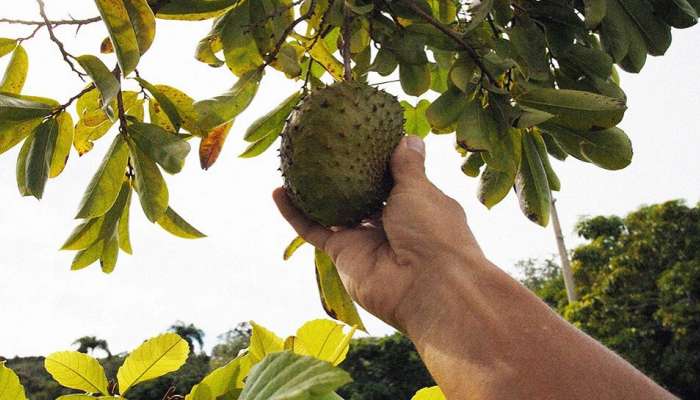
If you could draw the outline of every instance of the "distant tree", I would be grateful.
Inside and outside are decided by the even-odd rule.
[[[213,347],[211,354],[211,360],[210,362],[212,369],[220,367],[227,363],[238,355],[240,351],[248,347],[251,335],[252,335],[252,326],[247,322],[241,322],[234,328],[218,336],[218,338],[221,342]]]
[[[520,261],[515,265],[521,272],[522,276],[521,281],[527,288],[534,292],[553,308],[563,307],[568,303],[560,267],[554,260],[550,258],[541,263],[535,259],[529,259]]]
[[[107,344],[106,340],[96,338],[95,336],[85,336],[80,338],[73,342],[73,345],[78,345],[77,351],[83,353],[92,353],[96,349],[100,349],[106,352],[108,358],[113,356],[112,355]]]
[[[546,265],[525,278],[524,282],[568,319],[609,347],[622,355],[653,378],[684,399],[700,399],[700,295],[700,203],[692,209],[679,200],[662,204],[644,207],[622,218],[615,216],[599,216],[582,220],[577,226],[577,233],[589,242],[575,249],[571,255],[580,301],[567,306],[564,301],[565,293],[561,278]]]
[[[191,352],[194,352],[194,345],[195,341],[199,346],[201,352],[202,351],[204,342],[203,342],[205,334],[204,331],[198,328],[192,323],[186,324],[182,321],[178,321],[170,327],[168,330],[177,334],[185,340],[189,345]]]
[[[403,335],[397,333],[390,336],[379,338],[362,338],[353,340],[346,359],[341,365],[353,378],[353,382],[340,389],[338,393],[346,400],[379,400],[410,399],[417,390],[424,387],[436,385],[420,358],[413,344]]]

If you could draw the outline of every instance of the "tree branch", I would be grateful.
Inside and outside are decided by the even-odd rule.
[[[288,37],[301,22],[309,19],[315,14],[316,8],[317,0],[311,0],[309,7],[306,13],[305,13],[295,20],[286,28],[277,42],[273,50],[267,54],[265,58],[265,62],[262,68],[266,67],[276,60],[278,54]]]
[[[71,60],[75,60],[76,58],[65,50],[63,43],[55,36],[51,22],[48,18],[45,11],[45,5],[43,0],[36,0],[39,7],[39,12],[44,21],[46,27],[48,31],[50,38],[58,47],[62,55],[64,60],[70,67],[79,77],[83,81],[85,81],[84,77],[86,76],[83,72],[79,71]]]
[[[476,52],[459,34],[445,26],[423,10],[412,0],[403,0],[409,7],[428,23],[432,25],[449,37],[458,44],[466,51],[468,55],[488,78],[492,82],[496,82],[496,80],[484,66],[479,56]]]
[[[31,20],[18,20],[6,18],[0,18],[0,23],[14,24],[30,26],[35,26],[44,27],[48,24],[54,27],[65,25],[79,25],[77,26],[85,25],[101,21],[101,17],[96,17],[84,19],[75,19],[51,20],[43,20],[39,21]]]
[[[73,102],[81,97],[86,94],[95,89],[95,84],[93,83],[74,96],[70,98],[67,102],[58,107],[52,114],[57,115],[66,110]]]
[[[344,77],[345,81],[351,81],[353,78],[352,73],[351,56],[351,51],[350,47],[351,43],[351,37],[352,33],[351,29],[352,17],[351,12],[347,6],[348,5],[344,5],[344,19],[343,24],[341,28],[342,40],[341,54],[343,58],[344,66]]]

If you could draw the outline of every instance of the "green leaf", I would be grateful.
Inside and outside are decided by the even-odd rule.
[[[16,166],[16,179],[19,191],[22,196],[30,196],[31,194],[27,184],[26,174],[28,154],[34,140],[34,136],[29,136],[24,142],[22,146],[18,155]]]
[[[103,215],[112,207],[118,196],[125,176],[129,153],[127,145],[122,135],[117,135],[97,171],[91,180],[82,198],[76,218],[84,219],[97,217]]]
[[[11,121],[0,122],[0,154],[1,154],[12,148],[32,133],[42,120],[40,119],[34,119],[18,123]]]
[[[518,118],[516,124],[516,128],[530,128],[545,122],[553,118],[555,116],[550,113],[526,107],[521,106],[522,112]]]
[[[145,123],[132,123],[127,128],[131,138],[134,142],[147,156],[155,161],[167,172],[174,174],[179,173],[182,169],[184,165],[185,159],[190,150],[190,145],[180,136],[170,133],[157,125]]]
[[[652,2],[654,8],[655,14],[659,15],[668,25],[677,28],[687,28],[695,25],[698,21],[698,14],[694,7],[686,0],[656,0]]]
[[[203,136],[207,134],[199,125],[197,113],[194,108],[194,100],[189,96],[183,92],[175,88],[165,85],[154,85],[155,88],[174,105],[182,119],[182,127],[191,133],[198,136]],[[149,103],[149,110],[151,122],[175,133],[175,129],[166,113],[164,116],[164,111],[159,102],[151,100]]]
[[[583,0],[585,6],[585,10],[584,12],[586,25],[589,29],[593,29],[597,27],[602,21],[606,14],[606,0]]]
[[[429,121],[427,118],[426,114],[432,104],[427,100],[422,100],[414,107],[406,101],[401,101],[401,104],[404,110],[404,130],[406,134],[419,136],[419,137],[424,138],[430,132],[431,128]]]
[[[471,177],[478,177],[481,171],[480,171],[482,167],[485,163],[482,156],[479,152],[470,152],[463,164],[461,168],[464,174]]]
[[[281,352],[268,355],[262,362],[253,367],[247,379],[245,388],[240,396],[239,400],[302,400],[329,393],[351,381],[349,374],[341,369],[333,366],[326,362],[309,357],[301,356],[288,352]]]
[[[46,357],[44,364],[46,369],[57,382],[66,387],[73,389],[81,390],[88,393],[101,393],[108,396],[108,382],[103,368],[98,361],[89,355],[73,351],[67,351],[54,353]]]
[[[101,268],[104,273],[108,274],[112,273],[116,266],[118,255],[119,247],[116,229],[111,237],[105,239],[104,245],[103,252],[100,258],[100,262]]]
[[[38,199],[42,198],[44,190],[48,177],[50,166],[58,136],[58,124],[55,118],[50,118],[41,123],[35,130],[33,134],[34,138],[32,141],[27,157],[26,166],[26,181],[29,192]]]
[[[251,142],[256,142],[269,135],[281,132],[284,127],[285,122],[296,105],[298,104],[302,94],[298,92],[293,94],[286,99],[274,109],[252,123],[245,133],[244,140]]]
[[[8,54],[14,50],[17,46],[19,42],[15,39],[4,38],[0,38],[0,58]]]
[[[50,105],[36,101],[29,100],[7,93],[0,93],[0,121],[6,121],[21,122],[43,117],[44,117],[52,113],[52,108]]]
[[[480,202],[490,209],[505,198],[512,188],[515,181],[515,174],[510,172],[501,172],[487,165],[481,176],[477,193],[477,196]]]
[[[134,143],[130,141],[128,142],[135,173],[135,188],[139,195],[140,201],[145,214],[150,221],[155,223],[162,217],[168,208],[169,196],[167,186],[159,169],[155,162],[150,158]]]
[[[555,118],[551,121],[574,129],[585,130],[608,128],[615,126],[621,121],[627,108],[623,99],[613,98],[592,93],[572,90],[564,90],[543,88],[531,90],[515,98],[519,103],[526,106],[553,114]]]
[[[446,397],[438,386],[432,386],[434,387],[424,388],[419,390],[410,400],[446,400]]]
[[[0,92],[15,94],[19,94],[23,87],[27,77],[28,67],[28,56],[23,46],[17,44],[6,70],[3,78],[0,82]]]
[[[249,145],[239,156],[241,158],[250,158],[255,157],[261,154],[267,150],[276,140],[280,136],[281,131],[277,131],[276,133],[271,134],[264,137],[258,141]]]
[[[559,191],[561,187],[560,181],[553,168],[550,162],[545,142],[542,136],[539,132],[536,131],[531,133],[532,138],[536,147],[538,154],[546,173],[548,185],[551,191]]]
[[[291,257],[296,251],[300,247],[307,242],[300,236],[297,236],[285,249],[283,256],[283,259],[286,261],[291,258]]]
[[[293,345],[292,349],[295,354],[312,356],[317,359],[328,362],[335,366],[339,365],[345,358],[349,349],[349,344],[355,330],[354,328],[347,334],[343,332],[343,325],[329,320],[318,319],[305,323],[302,327],[297,330],[296,335],[293,339]]]
[[[81,66],[88,74],[95,84],[101,95],[102,107],[105,109],[110,106],[112,102],[116,97],[120,89],[120,84],[114,75],[104,64],[100,59],[92,55],[83,55],[77,58],[77,60]]]
[[[631,44],[632,32],[639,35],[626,13],[617,0],[606,0],[606,14],[599,27],[601,43],[606,52],[613,58],[614,62],[619,63],[627,56]]]
[[[320,250],[316,248],[315,255],[316,277],[322,304],[326,312],[330,317],[341,321],[349,325],[364,331],[365,327],[358,313],[355,305],[344,287],[337,270],[330,257]]]
[[[157,17],[162,19],[185,20],[202,20],[212,18],[217,16],[239,3],[241,0],[171,0],[167,2],[158,10]],[[156,3],[160,0],[149,0],[149,3]]]
[[[230,122],[249,106],[256,94],[262,77],[262,72],[258,71],[253,71],[243,76],[242,76],[230,90],[222,94],[211,99],[204,100],[194,103],[194,108],[200,117],[200,125],[206,132],[225,123]]]
[[[130,239],[129,225],[130,209],[132,192],[130,189],[126,200],[122,213],[118,222],[118,236],[119,246],[121,250],[128,254],[132,254],[133,251]],[[130,185],[130,183],[128,182],[125,184]]]
[[[158,105],[163,109],[169,121],[173,126],[174,132],[178,132],[182,124],[182,120],[177,107],[174,103],[155,86],[140,77],[135,78],[142,87],[149,91],[156,100]]]
[[[493,138],[499,135],[498,125],[489,111],[483,108],[479,99],[475,99],[465,105],[458,121],[457,128],[457,141],[461,147],[465,148],[471,151],[479,150],[480,151],[493,151],[491,142]]]
[[[253,23],[251,19],[250,0],[243,0],[234,8],[229,11],[224,17],[221,39],[223,46],[225,61],[230,70],[237,76],[242,77],[246,74],[256,70],[265,63],[259,48],[253,36],[251,27]]]
[[[189,354],[189,346],[187,342],[175,333],[166,333],[150,339],[146,341],[128,355],[117,373],[117,378],[121,395],[125,395],[132,387],[140,383],[163,376],[168,373],[178,370],[185,362]]]
[[[99,238],[102,231],[102,227],[104,222],[104,218],[100,217],[98,218],[94,218],[86,221],[77,226],[66,241],[61,248],[61,250],[84,250],[96,242]]]
[[[462,113],[468,101],[466,95],[456,87],[452,87],[445,92],[434,101],[427,109],[425,115],[432,128],[443,129],[455,124]]]
[[[604,169],[615,170],[623,169],[630,164],[633,156],[633,151],[631,142],[626,134],[620,128],[614,128],[598,131],[586,132],[570,130],[553,124],[546,123],[541,128],[553,136],[566,152],[579,159],[586,162],[590,162]]]
[[[14,371],[6,367],[4,362],[0,362],[0,400],[27,400],[24,389],[20,382],[18,377]]]
[[[515,182],[516,192],[518,196],[521,209],[526,216],[534,222],[542,226],[546,226],[549,221],[551,196],[546,173],[541,161],[534,139],[531,134],[527,133],[522,136],[522,150],[521,164]]]
[[[431,83],[430,64],[400,64],[399,69],[400,83],[405,93],[412,96],[420,96],[430,89]]]
[[[510,41],[518,56],[518,63],[523,73],[527,79],[531,78],[539,81],[548,80],[550,73],[550,69],[547,57],[547,45],[544,33],[536,23],[531,19],[527,17],[516,17],[515,23],[508,33]]]
[[[507,131],[499,135],[492,145],[499,150],[493,152],[496,157],[486,157],[487,166],[481,176],[480,183],[478,190],[478,198],[487,208],[491,208],[498,203],[508,194],[514,183],[516,174],[520,164],[522,154],[521,131],[517,129],[508,129]]]
[[[71,265],[71,270],[75,271],[83,269],[89,266],[98,260],[101,256],[104,250],[104,239],[100,239],[92,244],[87,248],[77,253]]]
[[[255,364],[259,362],[269,354],[282,351],[284,348],[284,344],[283,340],[271,331],[251,320],[252,333],[248,350],[248,356],[252,364]]]
[[[54,178],[60,175],[64,169],[68,159],[74,136],[74,129],[73,120],[70,113],[64,111],[57,116],[58,128],[58,135],[53,154],[50,163],[49,178]]]
[[[135,34],[140,54],[143,55],[151,46],[154,40],[156,31],[156,24],[155,17],[151,8],[146,0],[123,0],[128,13],[129,18]]]
[[[460,57],[454,63],[449,73],[450,81],[458,88],[468,94],[472,78],[477,67],[474,61],[468,57]]]
[[[118,400],[124,398],[112,396],[97,396],[97,397],[87,394],[68,394],[70,395],[65,395],[57,397],[56,400],[95,400],[93,399],[102,400]]]
[[[195,400],[216,399],[220,398],[228,393],[232,390],[243,388],[243,381],[248,374],[252,366],[248,355],[244,355],[236,358],[225,365],[211,372],[198,384],[193,387],[190,392],[185,398],[185,400]],[[201,395],[205,391],[207,395]]]
[[[163,229],[172,234],[181,238],[188,239],[194,239],[206,237],[205,235],[192,226],[173,210],[169,206],[164,214],[157,222]]]
[[[618,1],[630,17],[642,35],[646,43],[649,54],[656,56],[663,55],[669,47],[672,41],[671,28],[667,25],[655,15],[650,3],[645,1],[629,0],[608,0],[611,1]]]
[[[117,58],[121,71],[125,76],[133,72],[140,60],[140,53],[138,41],[126,6],[123,0],[94,0],[97,6],[103,21],[107,28],[111,40],[114,46]]]

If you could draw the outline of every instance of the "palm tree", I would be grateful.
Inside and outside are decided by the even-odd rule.
[[[79,346],[77,350],[79,352],[87,354],[87,353],[91,353],[96,349],[101,349],[107,353],[107,358],[111,358],[112,355],[108,347],[107,341],[102,339],[98,339],[94,336],[85,336],[80,338],[73,342],[73,346],[77,344]]]
[[[185,340],[188,344],[191,352],[194,352],[194,343],[196,342],[199,346],[201,352],[203,348],[203,340],[205,335],[204,331],[198,328],[192,323],[186,325],[183,321],[178,321],[170,327],[168,330],[177,334]]]

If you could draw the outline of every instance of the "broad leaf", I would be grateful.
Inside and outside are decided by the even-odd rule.
[[[242,0],[170,0],[160,7],[157,14],[157,18],[180,20],[200,20],[212,18],[217,16],[239,3]],[[160,3],[160,0],[149,0],[149,3]]]
[[[163,229],[172,234],[181,238],[188,239],[194,239],[206,237],[206,236],[191,225],[173,210],[169,206],[161,218],[157,222]]]
[[[40,118],[35,119],[19,123],[12,121],[0,122],[0,154],[1,154],[12,148],[19,143],[33,132],[37,126],[42,122]]]
[[[52,354],[46,357],[44,364],[46,369],[58,383],[66,387],[84,391],[88,393],[101,393],[108,396],[108,382],[102,365],[95,359],[89,355],[73,351],[66,351]]]
[[[48,178],[50,166],[58,136],[58,123],[56,118],[50,118],[41,123],[35,130],[33,134],[33,139],[27,156],[26,167],[26,181],[29,192],[38,199],[42,198],[45,186]]]
[[[239,400],[299,400],[308,399],[312,397],[327,394],[351,381],[349,374],[341,369],[333,366],[326,362],[309,357],[300,356],[286,351],[268,355],[261,363],[253,367],[248,378],[244,389],[240,396]]]
[[[277,132],[266,136],[254,143],[252,143],[238,156],[241,158],[250,158],[259,156],[272,146],[272,145],[277,139],[280,136],[281,132]]]
[[[132,123],[127,128],[131,138],[145,155],[157,162],[166,172],[173,174],[179,173],[182,169],[184,165],[185,159],[190,150],[190,145],[182,137],[170,133],[157,125],[145,123]]]
[[[316,248],[315,255],[316,277],[322,304],[327,314],[332,318],[339,320],[364,331],[365,327],[349,294],[343,285],[337,270],[330,257],[320,250]]]
[[[426,116],[431,127],[439,129],[444,129],[456,123],[467,103],[467,97],[462,91],[455,87],[451,87],[434,101],[426,111]]]
[[[128,13],[131,24],[133,27],[137,42],[140,54],[143,55],[151,46],[154,40],[156,31],[156,24],[155,17],[151,8],[146,0],[123,0]]]
[[[610,128],[618,124],[622,119],[627,108],[624,99],[612,98],[592,93],[572,90],[536,89],[517,97],[519,103],[526,106],[553,114],[555,117],[552,121],[558,124],[567,126],[573,129],[586,130]]]
[[[0,400],[27,400],[24,389],[20,382],[18,377],[14,371],[5,366],[5,362],[0,362]]]
[[[200,383],[193,386],[190,392],[185,398],[185,400],[212,400],[220,398],[232,390],[243,388],[243,383],[252,366],[248,355],[244,355],[236,358],[225,365],[209,373]]]
[[[8,93],[0,93],[0,121],[6,121],[21,122],[43,117],[44,117],[52,113],[52,108],[50,105],[36,101],[27,100],[20,97],[12,95]]]
[[[299,247],[300,247],[307,242],[300,236],[297,236],[285,249],[283,256],[283,258],[285,261],[291,258],[292,255],[297,251]]]
[[[74,136],[74,129],[73,120],[70,113],[66,112],[62,112],[57,116],[58,128],[58,135],[53,154],[50,163],[49,178],[54,178],[61,174],[67,162]]]
[[[515,182],[516,192],[518,195],[521,209],[528,218],[539,225],[544,226],[548,225],[550,209],[551,195],[546,173],[538,152],[533,135],[527,133],[522,136],[522,150],[521,164]]]
[[[116,136],[110,148],[107,152],[100,166],[90,182],[82,198],[76,218],[84,219],[97,217],[105,214],[112,206],[116,200],[122,185],[126,171],[129,154],[128,145],[121,134]]]
[[[406,134],[418,136],[422,138],[426,137],[430,131],[431,127],[426,115],[428,110],[430,109],[431,103],[427,100],[420,100],[414,108],[408,101],[402,101],[401,104],[404,110],[404,130]]]
[[[252,332],[248,352],[248,356],[253,364],[260,362],[266,355],[277,352],[282,351],[284,344],[281,338],[279,338],[276,334],[264,327],[252,321],[251,320]]]
[[[242,76],[230,90],[222,94],[211,99],[201,101],[194,103],[194,107],[200,118],[199,122],[204,130],[209,131],[216,127],[233,120],[250,105],[257,92],[262,76],[261,71],[254,71]]]
[[[130,189],[128,196],[118,223],[118,234],[119,246],[121,250],[128,254],[132,254],[133,251],[130,239],[129,223],[130,213],[130,209],[132,192]]]
[[[585,19],[587,27],[592,29],[597,27],[601,22],[605,16],[606,12],[606,0],[583,0],[585,7]]]
[[[102,107],[106,109],[116,97],[120,89],[120,83],[114,75],[104,64],[100,59],[92,55],[84,55],[77,58],[78,61],[82,67],[90,76],[95,84],[101,95]]]
[[[26,174],[28,154],[34,140],[34,136],[29,136],[24,142],[19,152],[16,164],[16,179],[19,192],[23,196],[30,196],[31,194],[27,184],[27,178]]]
[[[252,33],[252,23],[250,6],[252,2],[251,0],[242,0],[238,6],[230,10],[224,17],[221,39],[223,46],[225,61],[230,70],[237,76],[243,78],[246,74],[256,70],[264,64],[264,60]]]
[[[413,96],[420,96],[430,89],[431,83],[430,65],[426,63],[427,64],[400,64],[399,69],[400,82],[403,90],[406,94]]]
[[[274,109],[269,112],[252,123],[245,133],[244,140],[251,142],[256,142],[271,134],[280,133],[284,127],[285,122],[296,105],[298,104],[302,94],[298,92],[290,96],[286,99]]]
[[[136,79],[142,87],[150,92],[152,96],[156,99],[157,103],[166,115],[170,123],[173,127],[174,132],[178,132],[182,124],[182,119],[177,107],[168,96],[161,92],[159,88],[141,78],[137,77]]]
[[[0,81],[0,92],[15,94],[19,94],[24,86],[27,77],[28,67],[28,56],[23,46],[17,44],[9,63],[6,68],[2,81]]]
[[[128,141],[131,157],[136,175],[135,180],[135,188],[138,193],[141,204],[145,214],[150,221],[156,223],[164,214],[168,206],[169,196],[167,186],[159,169],[155,162],[150,158],[133,142]]]
[[[120,392],[123,396],[134,386],[140,383],[157,378],[171,372],[178,370],[185,362],[189,354],[189,346],[187,342],[175,333],[167,333],[147,340],[127,356],[123,364],[119,369],[117,373],[117,378]]]
[[[118,62],[121,70],[124,75],[130,74],[136,67],[140,59],[140,53],[138,41],[125,4],[123,0],[95,0],[96,4],[109,33],[110,38],[114,46]]]
[[[344,325],[331,321],[319,319],[307,322],[302,327],[297,330],[292,349],[297,354],[310,356],[330,363],[337,366],[345,359],[349,348],[349,344],[354,332],[354,328],[347,334],[343,332]]]
[[[8,54],[14,50],[17,46],[18,42],[16,39],[2,38],[0,38],[0,58]]]

